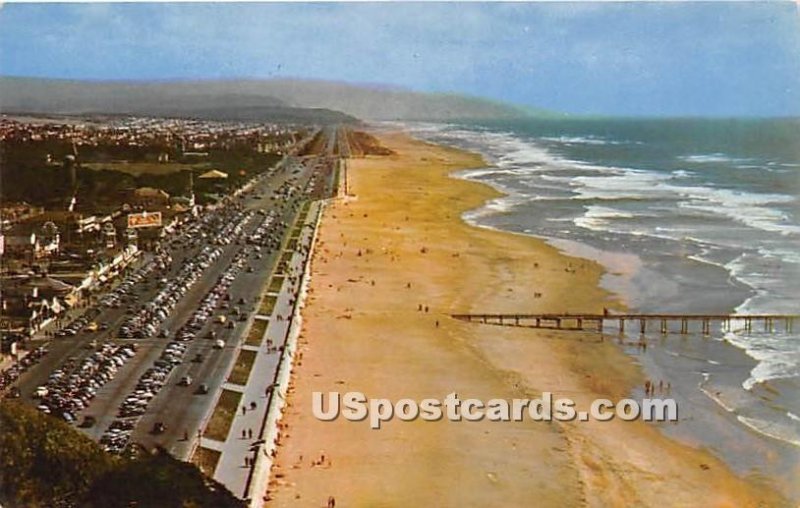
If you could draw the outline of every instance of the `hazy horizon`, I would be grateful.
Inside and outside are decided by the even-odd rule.
[[[295,79],[328,81],[382,89],[466,95],[503,103],[580,115],[654,117],[783,117],[800,115],[800,16],[794,2],[770,2],[654,3],[532,3],[522,4],[480,3],[224,4],[5,4],[0,11],[0,75],[96,81],[159,81]]]

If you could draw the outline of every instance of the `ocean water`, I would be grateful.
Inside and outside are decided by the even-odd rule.
[[[669,120],[600,119],[594,120],[540,120],[477,124],[411,124],[403,126],[420,138],[481,152],[492,166],[463,172],[458,176],[492,185],[506,195],[464,216],[474,224],[542,237],[569,254],[595,259],[608,268],[602,284],[623,299],[631,309],[647,312],[720,313],[800,313],[800,119],[770,120]],[[714,329],[711,337],[649,334],[653,345],[645,355],[631,349],[651,377],[672,383],[683,412],[679,429],[665,429],[696,443],[709,446],[743,472],[773,472],[800,464],[800,322],[790,334],[777,321],[773,332],[755,328],[748,334],[735,322],[731,330]]]

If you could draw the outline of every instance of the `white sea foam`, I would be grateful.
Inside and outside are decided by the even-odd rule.
[[[699,384],[699,389],[708,397],[727,412],[730,413],[735,413],[735,408],[730,405],[725,401],[721,397],[719,394],[708,389],[705,385],[705,383],[708,379],[706,378],[703,383]]]
[[[565,144],[603,145],[641,144],[637,142],[614,140],[611,140],[594,136],[560,136],[558,137],[540,137],[541,140]]]
[[[685,170],[674,170],[673,172],[672,170],[672,175],[676,178],[684,178],[691,177],[695,175],[693,172]]]
[[[777,232],[784,235],[795,234],[800,234],[800,226],[792,223],[791,218],[787,213],[767,205],[773,205],[791,203],[797,199],[793,196],[777,194],[751,193],[721,188],[692,186],[669,186],[669,189],[685,199],[678,205],[685,209],[697,210],[719,215],[726,217],[756,229],[771,232]]]
[[[763,435],[800,447],[800,435],[795,427],[790,422],[786,423],[783,422],[769,421],[757,418],[748,417],[739,415],[736,419],[752,430]]]
[[[721,153],[714,153],[710,154],[696,154],[681,156],[678,157],[678,159],[686,162],[698,164],[709,164],[732,163],[745,163],[753,160],[751,159],[734,157]]]

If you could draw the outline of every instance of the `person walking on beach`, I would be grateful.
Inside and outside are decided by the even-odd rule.
[[[336,502],[334,496],[329,496],[327,503],[327,508],[335,508]]]

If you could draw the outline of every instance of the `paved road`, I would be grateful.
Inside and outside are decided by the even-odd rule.
[[[220,330],[222,339],[233,338],[223,350],[211,350],[212,341],[203,338],[208,331],[204,329],[190,345],[185,356],[185,363],[174,369],[169,381],[152,402],[134,434],[134,438],[146,445],[162,444],[181,457],[188,451],[188,443],[182,440],[184,430],[196,427],[207,412],[212,399],[210,395],[195,395],[192,387],[176,387],[175,382],[188,372],[192,377],[208,384],[211,394],[222,382],[222,377],[235,357],[236,345],[246,327],[244,322],[235,321],[236,327],[232,330],[225,328]],[[114,418],[121,403],[130,393],[141,375],[160,355],[169,340],[154,339],[133,339],[141,346],[136,356],[119,370],[112,380],[98,391],[98,396],[80,414],[97,416],[98,421],[94,427],[82,430],[97,440]],[[68,358],[74,356],[81,358],[91,353],[90,343],[96,339],[107,339],[111,332],[82,332],[73,337],[54,339],[50,344],[50,353],[37,365],[24,374],[16,384],[27,401],[37,404],[30,396],[37,386],[45,384],[50,373],[57,368]],[[184,296],[163,325],[169,330],[175,330],[188,320],[202,299],[233,259],[239,246],[229,245],[222,256],[206,270],[202,277]],[[260,198],[245,198],[244,203],[248,208],[270,210],[280,205],[269,198],[273,191],[291,177],[303,182],[310,177],[314,164],[286,164],[273,175],[259,182],[255,192]],[[259,291],[272,269],[277,257],[276,253],[261,260],[250,259],[250,263],[256,270],[252,273],[242,272],[230,288],[233,304],[241,297],[245,298],[244,312],[252,311]],[[95,321],[108,323],[112,332],[127,318],[124,307],[119,309],[103,309]],[[182,259],[196,255],[199,248],[179,248],[173,254],[173,267],[166,277],[174,276],[179,269]],[[139,302],[148,302],[158,289],[151,284],[142,283],[135,294]],[[167,424],[167,431],[156,439],[147,432],[154,421],[162,421]],[[206,361],[198,364],[191,362],[197,352],[203,354]],[[296,212],[290,208],[283,216],[287,222]],[[125,339],[108,339],[120,343],[132,342]],[[293,174],[297,167],[302,168],[297,174]]]

